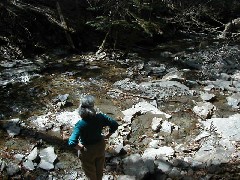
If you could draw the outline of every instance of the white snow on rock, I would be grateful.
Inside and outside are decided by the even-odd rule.
[[[199,117],[204,118],[208,118],[212,116],[214,111],[216,110],[216,107],[212,104],[209,102],[198,102],[196,106],[195,105],[193,109],[194,113],[196,113]]]
[[[231,96],[226,98],[229,106],[232,106],[234,108],[239,108],[240,102],[240,93],[236,93]]]
[[[71,126],[75,126],[75,125],[79,120],[81,118],[78,113],[78,109],[74,110],[76,111],[68,112],[69,111],[65,112],[62,112],[56,115],[56,120],[60,123],[61,123]]]
[[[196,162],[193,164],[204,164],[207,166],[212,165],[210,164],[218,165],[216,164],[226,163],[230,161],[232,157],[232,155],[235,151],[235,149],[232,143],[227,139],[220,139],[222,140],[217,139],[214,137],[209,137],[209,138],[205,140],[201,146],[201,147],[195,154],[193,160]]]
[[[78,113],[78,109],[75,109],[77,110],[71,112],[69,111],[59,113],[55,114],[50,113],[36,117],[37,118],[31,118],[31,123],[38,129],[42,130],[46,130],[47,126],[50,127],[59,127],[63,124],[73,127],[77,123],[80,118],[79,114]]]
[[[153,160],[160,158],[165,157],[163,156],[168,157],[169,157],[173,156],[175,152],[173,148],[165,146],[161,147],[157,148],[159,149],[152,148],[148,148],[144,151],[143,156],[142,154],[143,159],[155,159]]]
[[[155,131],[159,130],[159,129],[161,126],[161,121],[164,119],[155,117],[152,119],[152,122],[151,127],[153,131]]]
[[[132,106],[132,108],[127,109],[121,112],[125,115],[124,116],[123,120],[126,122],[131,123],[133,116],[134,115],[139,112],[139,113],[143,114],[149,112],[151,112],[153,114],[163,115],[167,118],[169,118],[172,116],[161,111],[157,108],[151,104],[147,102],[140,102],[138,103],[137,104]]]
[[[142,158],[143,160],[150,172],[154,172],[155,165],[153,164],[155,164],[155,160],[162,159],[168,159],[168,158],[173,156],[175,151],[170,147],[164,146],[162,147],[157,148],[159,149],[151,148],[147,148],[144,152],[142,156]]]
[[[28,160],[32,161],[36,159],[38,155],[38,150],[36,146],[30,153],[27,157]]]
[[[39,162],[39,167],[46,170],[50,170],[54,168],[54,164],[53,164],[57,157],[57,156],[54,151],[54,147],[48,147],[40,151],[39,155],[41,159],[40,164]]]
[[[54,147],[50,147],[52,146],[48,147],[44,149],[41,150],[39,154],[40,158],[43,159],[47,160],[47,161],[52,163],[56,160],[57,156],[54,151]]]
[[[213,164],[215,165],[223,163],[227,163],[232,160],[233,156],[233,155],[236,151],[236,148],[234,144],[236,141],[240,141],[240,114],[237,114],[233,115],[228,118],[214,118],[208,119],[205,121],[201,121],[205,129],[206,130],[201,134],[194,140],[199,140],[204,137],[205,138],[202,142],[201,147],[195,154],[193,158],[193,164],[199,165],[200,164],[204,164],[207,166]]]
[[[202,121],[202,123],[207,130],[208,128],[208,130],[214,127],[214,128],[218,134],[219,134],[223,137],[221,138],[226,138],[233,141],[239,141],[240,139],[240,114],[237,114],[233,115],[228,118],[215,118],[207,119],[206,121]]]

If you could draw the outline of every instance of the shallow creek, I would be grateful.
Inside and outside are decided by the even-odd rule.
[[[108,90],[112,88],[112,84],[129,76],[129,68],[135,67],[131,61],[123,60],[119,61],[108,56],[99,57],[94,59],[92,53],[84,55],[73,55],[58,59],[46,66],[42,63],[38,64],[39,68],[32,72],[23,72],[17,71],[19,76],[13,76],[8,74],[11,79],[7,83],[7,77],[4,80],[5,84],[0,87],[0,91],[1,95],[0,99],[1,103],[0,122],[2,128],[8,119],[16,118],[20,118],[22,122],[26,124],[26,128],[22,128],[21,135],[14,138],[9,138],[7,133],[2,129],[0,129],[0,153],[2,158],[7,158],[11,159],[14,154],[18,153],[29,152],[33,146],[40,143],[43,146],[54,146],[59,160],[59,170],[53,171],[52,175],[63,175],[73,170],[77,170],[82,169],[76,156],[76,152],[66,146],[66,140],[64,140],[61,131],[36,131],[28,127],[29,123],[27,119],[32,116],[42,115],[48,112],[72,111],[78,107],[80,96],[85,93],[92,93],[98,98],[97,105],[100,109],[112,112],[108,109],[116,108],[116,114],[111,114],[121,116],[121,111],[131,107],[134,103],[139,101],[142,98],[125,95],[120,98],[112,99],[107,95]],[[181,98],[163,102],[159,106],[160,110],[173,115],[170,121],[182,127],[180,131],[166,138],[164,144],[168,145],[172,143],[173,137],[176,142],[183,142],[188,140],[194,134],[198,133],[196,117],[192,111],[193,101],[199,101],[198,97],[191,98],[182,96]],[[160,64],[165,64],[167,69],[174,67],[181,69],[188,68],[182,64],[177,64],[172,56],[173,52],[169,55],[169,51],[164,51],[164,54],[157,51],[147,56],[143,53],[141,57],[132,55],[132,58],[141,59],[146,63],[152,61],[160,61]],[[136,129],[128,140],[133,143],[142,135],[151,133],[149,128],[150,124],[151,115],[147,114],[144,117],[138,118],[132,124]],[[215,103],[218,107],[222,107],[217,112],[220,117],[227,116],[236,113],[225,105],[225,97],[219,92],[218,99]],[[68,103],[64,108],[57,109],[53,101],[57,96],[63,94],[69,94]],[[33,174],[26,171],[22,174],[28,178],[47,177],[50,173],[37,169]],[[153,75],[137,75],[137,72],[133,72],[136,82],[146,81],[148,79],[155,80],[160,77]],[[189,72],[186,76],[187,80],[195,81],[200,79],[196,74],[195,70]],[[137,148],[146,146],[147,142],[143,141],[139,143]],[[201,86],[195,86],[194,89],[199,90]],[[7,76],[7,72],[2,67],[2,70]],[[16,70],[17,64],[11,69]],[[133,152],[138,150],[136,148]]]

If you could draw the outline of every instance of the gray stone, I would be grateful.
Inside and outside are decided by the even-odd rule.
[[[151,127],[153,131],[158,131],[159,130],[161,126],[161,121],[164,119],[155,117],[152,119],[152,122]]]
[[[204,118],[208,118],[211,117],[216,109],[216,107],[212,104],[209,102],[198,102],[196,106],[195,105],[193,109],[194,113],[195,113],[200,117],[206,119]]]
[[[123,168],[124,174],[132,176],[134,176],[138,179],[142,179],[149,171],[147,167],[145,166],[144,162],[139,154],[133,154],[123,159]]]
[[[32,161],[36,159],[38,155],[38,150],[36,146],[30,153],[27,157],[28,160]]]
[[[210,132],[204,131],[202,132],[200,132],[202,133],[198,135],[198,136],[193,140],[197,142],[204,138],[208,137],[212,134],[208,133]]]
[[[171,173],[172,168],[173,168],[171,164],[165,160],[162,159],[158,159],[154,161],[155,165],[156,165],[158,170],[160,170],[165,173],[168,174],[170,171]]]
[[[240,100],[240,93],[236,93],[231,96],[226,98],[229,106],[233,107],[234,108],[239,108]]]
[[[174,124],[165,120],[164,120],[161,125],[161,131],[163,131],[163,132],[171,134],[173,129],[174,129],[178,130],[178,126],[177,126]]]
[[[117,176],[117,179],[115,180],[137,180],[135,176],[125,175],[121,175]]]
[[[232,154],[235,152],[234,146],[228,141],[230,140],[219,140],[218,138],[211,136],[203,142],[200,149],[195,153],[194,157],[194,161],[197,162],[201,164],[205,164],[208,166],[213,164],[216,165],[229,162],[231,159]]]
[[[152,139],[148,146],[150,148],[155,148],[155,149],[159,148],[159,146],[161,142],[160,140],[156,140]]]
[[[203,93],[200,93],[200,95],[203,101],[210,101],[216,96],[213,94],[205,93],[201,92]]]
[[[167,81],[172,80],[184,80],[183,76],[184,72],[182,71],[176,70],[172,70],[174,71],[171,71],[162,77],[162,80],[169,80]]]
[[[153,160],[161,158],[164,156],[166,157],[170,157],[174,155],[175,151],[170,147],[164,146],[163,147],[159,147],[158,149],[153,148],[149,148],[145,149],[145,150],[142,156],[144,160],[145,158],[148,159],[153,159]]]
[[[135,114],[139,112],[139,113],[143,114],[149,112],[151,112],[153,114],[163,115],[167,118],[169,118],[172,116],[161,111],[157,108],[149,103],[144,101],[145,102],[140,102],[133,106],[133,107],[123,111],[122,112],[124,116],[123,120],[126,122],[131,123],[132,119]]]
[[[34,170],[35,169],[34,164],[32,161],[33,160],[27,160],[23,162],[23,166],[27,169],[30,170]]]
[[[8,123],[4,125],[4,127],[7,131],[10,137],[13,137],[20,134],[21,129],[19,125],[19,120],[18,118],[16,119],[11,119]]]
[[[181,174],[181,170],[179,168],[175,167],[173,167],[171,171],[172,172],[169,172],[168,176],[172,178],[179,178],[180,180]]]
[[[4,160],[0,159],[0,172],[2,172],[7,166],[6,162]]]
[[[54,164],[53,164],[57,157],[57,156],[54,152],[54,148],[52,147],[48,147],[40,151],[39,155],[41,159],[40,164],[39,162],[39,167],[43,169],[48,170],[54,169]]]
[[[113,175],[103,175],[102,180],[114,180],[114,179]]]
[[[226,138],[230,140],[237,141],[239,141],[240,139],[240,125],[239,121],[240,117],[240,114],[237,114],[233,115],[228,118],[214,118],[208,119],[205,121],[200,122],[204,125],[205,129],[209,130],[213,127],[215,128],[216,132],[222,136],[222,138]]]
[[[40,151],[39,155],[41,159],[41,160],[45,160],[51,163],[52,163],[56,160],[57,156],[54,151],[54,147],[48,147]]]
[[[15,154],[14,157],[16,159],[19,161],[22,161],[23,160],[25,156],[22,154]]]
[[[38,166],[43,169],[46,170],[50,170],[54,169],[54,167],[53,163],[50,162],[44,159],[41,159],[41,160]]]
[[[6,171],[7,169],[7,174],[11,176],[19,172],[20,170],[19,166],[15,164],[11,164],[7,165]]]
[[[68,180],[66,179],[73,180],[78,178],[78,172],[76,171],[71,171],[73,172],[68,172],[64,177],[64,179]]]

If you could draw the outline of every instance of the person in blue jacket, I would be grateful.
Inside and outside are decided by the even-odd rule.
[[[105,146],[106,148],[105,140],[109,138],[118,128],[119,124],[113,119],[106,115],[102,113],[96,113],[94,106],[95,100],[93,96],[87,95],[81,99],[81,103],[79,109],[79,114],[81,118],[76,124],[72,133],[68,141],[68,144],[81,152],[79,157],[82,163],[82,167],[84,172],[88,179],[93,180],[101,180],[103,175],[103,171],[105,160]],[[103,128],[108,126],[109,128],[108,133],[104,136],[102,133]]]

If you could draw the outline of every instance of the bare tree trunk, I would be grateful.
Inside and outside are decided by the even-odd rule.
[[[100,53],[104,50],[107,38],[111,30],[109,29],[105,36],[105,37],[97,52],[95,53],[98,54]]]
[[[63,29],[65,29],[65,33],[68,43],[72,49],[75,49],[75,47],[71,37],[68,31],[67,32],[68,28],[68,27],[65,20],[63,15],[61,9],[59,2],[57,2],[56,7],[57,5],[58,14],[59,14],[62,25],[66,28]]]

